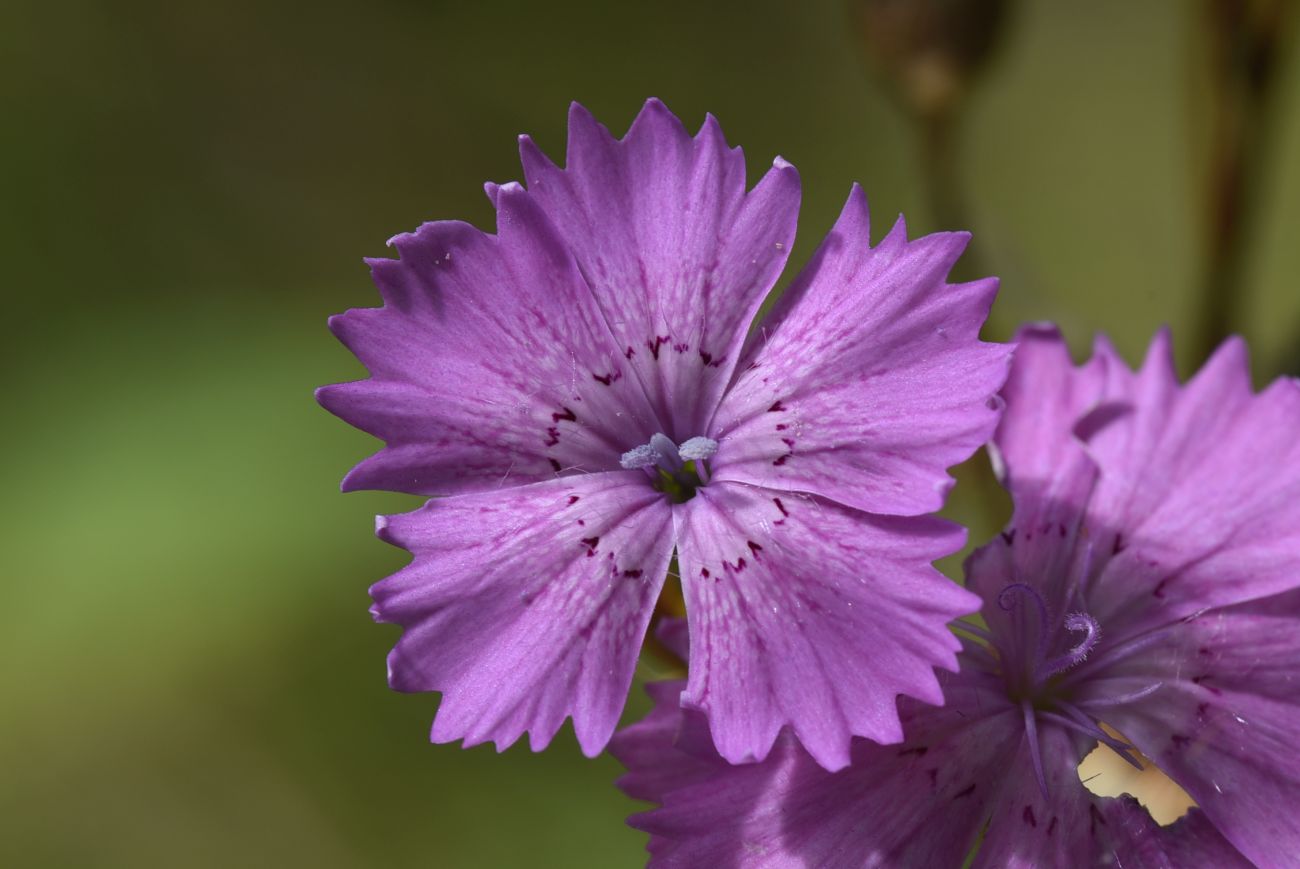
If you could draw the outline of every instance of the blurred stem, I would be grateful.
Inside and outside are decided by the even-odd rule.
[[[935,225],[942,230],[973,230],[973,221],[969,213],[959,160],[960,140],[960,115],[956,106],[942,111],[916,117],[921,139],[922,171],[925,194]],[[968,281],[986,277],[991,274],[990,267],[983,256],[978,236],[973,234],[971,242],[950,273],[952,281]],[[987,317],[982,332],[986,340],[1009,340],[1011,334],[998,319],[996,304]]]
[[[942,230],[965,230],[971,225],[960,165],[962,111],[979,75],[994,54],[1006,17],[1009,0],[847,0],[853,29],[866,60],[914,124],[920,143],[922,184],[935,225]],[[970,246],[952,270],[952,280],[964,281],[987,276],[986,266],[975,247]],[[990,320],[983,331],[992,338],[1006,337]]]
[[[917,120],[921,138],[922,170],[926,197],[936,226],[943,230],[964,230],[971,226],[958,160],[960,125],[957,110],[951,109],[918,116]],[[981,255],[973,240],[951,273],[954,280],[969,280],[988,275]]]
[[[1210,78],[1208,185],[1206,204],[1207,258],[1203,280],[1201,314],[1197,344],[1198,361],[1207,358],[1229,334],[1242,329],[1245,298],[1243,279],[1260,198],[1260,188],[1272,138],[1276,70],[1283,48],[1285,19],[1290,13],[1288,0],[1205,0],[1202,17]]]
[[[956,230],[972,228],[959,166],[958,153],[960,118],[956,107],[916,117],[922,141],[922,169],[925,191],[932,218],[940,230]],[[969,491],[979,493],[980,516],[1001,516],[1006,514],[1004,492],[982,450],[952,473],[965,480]],[[968,281],[990,275],[975,236],[950,273],[950,281]],[[986,319],[982,332],[988,340],[1006,340],[1011,336],[997,319],[996,304]],[[954,575],[961,576],[959,564]]]
[[[927,199],[937,226],[944,230],[958,229],[965,225],[965,208],[964,197],[959,189],[955,142],[958,126],[954,112],[944,111],[918,117],[918,126],[921,132],[923,168]]]

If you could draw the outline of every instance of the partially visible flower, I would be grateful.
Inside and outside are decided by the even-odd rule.
[[[975,608],[976,598],[936,573],[930,562],[960,547],[961,529],[931,517],[952,482],[944,470],[970,455],[991,433],[998,415],[993,398],[1006,376],[1009,348],[977,339],[997,281],[950,285],[944,279],[968,240],[963,232],[908,240],[902,220],[872,249],[865,198],[856,186],[835,227],[760,330],[746,343],[748,328],[787,260],[795,232],[800,190],[795,169],[782,159],[748,192],[744,163],[711,116],[693,138],[660,102],[651,100],[620,141],[577,105],[571,111],[567,168],[557,168],[525,136],[520,145],[527,185],[487,186],[498,215],[498,236],[452,222],[429,223],[392,241],[402,258],[370,261],[385,307],[350,311],[331,320],[333,330],[370,370],[371,379],[320,389],[323,406],[388,443],[345,478],[344,489],[377,488],[440,496],[414,512],[379,520],[379,536],[414,552],[414,563],[372,588],[375,617],[407,628],[389,659],[391,685],[399,690],[444,692],[432,739],[510,745],[527,730],[535,749],[546,745],[569,714],[584,752],[599,753],[615,728],[647,626],[675,549],[691,624],[691,678],[682,702],[707,714],[719,752],[734,761],[761,759],[786,724],[827,767],[844,766],[851,736],[901,740],[894,698],[901,693],[940,703],[933,666],[954,667],[959,646],[944,623]]]
[[[652,686],[658,706],[646,720],[620,733],[611,747],[631,771],[620,783],[629,794],[663,804],[631,822],[650,833],[657,865],[959,866],[974,847],[976,867],[1296,865],[1300,844],[1300,521],[1300,382],[1284,378],[1255,396],[1240,341],[1227,342],[1185,388],[1176,383],[1166,333],[1158,335],[1140,372],[1131,372],[1103,340],[1089,363],[1075,370],[1058,332],[1037,326],[1023,332],[1005,393],[1006,412],[994,442],[1016,512],[1009,528],[967,562],[969,585],[984,598],[988,631],[966,623],[961,672],[941,676],[947,703],[941,708],[901,702],[907,741],[899,747],[854,742],[852,766],[832,774],[821,768],[792,740],[783,739],[764,763],[729,767],[695,736],[699,725],[676,708],[677,683]],[[1136,748],[1191,795],[1199,807],[1162,828],[1131,798],[1096,798],[1078,779],[1079,760],[1099,741],[1132,758]]]

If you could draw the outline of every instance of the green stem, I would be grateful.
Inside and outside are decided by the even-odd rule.
[[[1240,3],[1235,0],[1206,0],[1202,17],[1211,72],[1209,182],[1206,201],[1207,257],[1201,291],[1201,310],[1196,346],[1198,361],[1207,358],[1228,335],[1243,329],[1247,298],[1244,282],[1260,199],[1261,181],[1269,162],[1273,137],[1276,72],[1285,48],[1285,17],[1291,12],[1287,2]]]

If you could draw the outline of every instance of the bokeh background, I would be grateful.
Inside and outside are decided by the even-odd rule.
[[[1134,360],[1159,324],[1173,326],[1185,372],[1224,331],[1251,339],[1258,382],[1300,367],[1300,71],[1283,2],[922,3],[764,0],[641,4],[384,0],[325,3],[7,2],[0,37],[0,247],[5,391],[0,446],[0,864],[12,866],[637,866],[644,838],[622,822],[637,806],[613,789],[617,763],[582,758],[567,728],[546,754],[428,745],[435,696],[389,693],[383,662],[397,629],[370,623],[366,587],[405,560],[371,535],[373,514],[411,508],[405,495],[337,493],[340,475],[376,445],[315,406],[312,387],[363,373],[324,328],[327,314],[377,302],[360,257],[383,254],[385,239],[431,218],[459,217],[491,227],[482,181],[519,178],[514,135],[527,130],[553,155],[563,153],[566,104],[577,98],[620,135],[647,96],[659,96],[692,127],[713,111],[759,175],[778,153],[799,166],[806,193],[794,265],[805,261],[856,179],[868,190],[880,235],[902,211],[915,232],[962,226],[978,234],[965,269],[1004,277],[989,334],[1004,339],[1021,320],[1057,320],[1080,351],[1102,329]],[[949,512],[986,537],[1001,519],[972,467]],[[941,19],[914,20],[908,8],[937,7]]]

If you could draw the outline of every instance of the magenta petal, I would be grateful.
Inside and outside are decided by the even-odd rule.
[[[1167,642],[1115,672],[1115,678],[1129,677],[1133,683],[1161,681],[1163,688],[1144,700],[1111,710],[1106,719],[1190,793],[1212,823],[1237,849],[1261,865],[1278,865],[1278,855],[1300,855],[1300,772],[1300,674],[1300,589],[1280,595],[1206,613],[1172,629]],[[1094,693],[1105,695],[1106,684],[1093,687]]]
[[[743,370],[718,411],[712,436],[724,442],[716,464],[718,478],[813,493],[868,512],[910,515],[938,510],[952,482],[945,469],[966,459],[990,437],[999,416],[994,397],[1006,377],[1010,346],[981,343],[977,336],[996,291],[996,279],[953,285],[944,280],[968,241],[967,233],[946,233],[908,241],[902,221],[877,247],[871,249],[866,198],[856,185],[835,227],[760,331]]]
[[[392,240],[401,258],[369,261],[385,303],[383,308],[353,310],[331,319],[331,328],[370,370],[371,379],[321,388],[317,398],[331,412],[386,441],[388,446],[349,474],[344,489],[377,488],[432,495],[495,488],[553,478],[557,472],[619,469],[620,453],[646,441],[660,427],[578,270],[543,214],[516,183],[498,190],[500,236],[490,236],[462,223],[431,223]]]
[[[675,510],[680,563],[690,626],[690,681],[682,702],[706,712],[719,753],[733,763],[764,758],[782,726],[789,724],[808,751],[828,769],[846,765],[851,736],[865,736],[883,743],[902,739],[894,699],[899,693],[942,702],[932,667],[955,669],[958,643],[945,626],[949,620],[977,609],[978,599],[938,573],[929,562],[960,547],[964,533],[937,518],[879,518],[818,499],[734,483],[714,482]]]
[[[1131,798],[1098,800],[1110,845],[1109,853],[1102,856],[1107,863],[1125,869],[1185,869],[1189,867],[1205,867],[1209,869],[1250,869],[1254,864],[1248,860],[1220,834],[1199,809],[1193,808],[1182,818],[1167,827],[1161,827],[1153,821],[1149,813]]]
[[[1076,737],[1064,729],[1050,725],[1040,728],[1038,733],[1048,794],[1045,800],[1032,767],[1030,753],[1022,741],[998,775],[1001,781],[986,835],[971,869],[1034,869],[1044,867],[1092,866],[1102,849],[1104,830],[1099,832],[1093,798],[1079,781],[1077,767],[1083,755]]]
[[[1069,475],[1084,456],[1075,425],[1106,398],[1107,362],[1098,356],[1076,369],[1060,330],[1048,324],[1023,327],[1017,334],[1012,367],[1002,392],[1006,405],[995,436],[996,463],[1002,481],[1014,497],[1018,511],[1024,509],[1027,501],[1069,500],[1078,508],[1090,492],[1067,485]]]
[[[630,771],[619,782],[632,796],[660,803],[660,808],[629,818],[629,824],[650,833],[651,866],[864,867],[959,866],[975,846],[973,866],[990,869],[1096,865],[1164,869],[1251,866],[1198,809],[1169,827],[1159,827],[1132,798],[1095,798],[1078,781],[1077,765],[1085,747],[1078,737],[1052,724],[1038,729],[1048,795],[1042,795],[1026,746],[1020,713],[1000,695],[998,680],[970,668],[942,678],[949,703],[936,709],[910,700],[899,703],[908,738],[901,746],[881,746],[858,739],[853,746],[851,767],[828,773],[784,733],[764,762],[732,766],[715,754],[683,753],[684,711],[676,708],[680,682],[650,686],[657,705],[649,717],[619,733],[610,747]],[[1260,858],[1260,865],[1278,865],[1279,850]]]
[[[1101,480],[1090,506],[1092,524],[1123,530],[1123,546],[1096,581],[1092,613],[1105,624],[1134,635],[1202,610],[1273,594],[1300,585],[1300,436],[1300,382],[1283,378],[1258,395],[1251,393],[1244,344],[1229,340],[1185,387],[1178,388],[1168,357],[1167,338],[1158,337],[1147,363],[1135,376],[1116,363],[1108,368],[1122,380],[1107,391],[1127,393],[1136,411],[1103,429],[1088,446],[1101,468]]]
[[[609,744],[610,751],[629,771],[616,782],[619,788],[633,798],[660,803],[667,792],[710,777],[729,765],[707,745],[701,746],[693,740],[689,750],[682,750],[681,738],[689,726],[687,719],[701,713],[680,708],[680,694],[686,682],[675,681],[648,683],[645,688],[654,702],[652,710],[644,719],[618,731]]]
[[[641,473],[619,472],[571,477],[500,491],[435,499],[417,511],[380,520],[379,536],[414,553],[412,564],[371,588],[376,619],[400,624],[407,630],[389,657],[390,682],[396,690],[444,692],[431,737],[438,743],[462,739],[469,745],[491,740],[504,749],[529,730],[534,750],[546,746],[567,715],[572,715],[579,743],[589,756],[598,753],[609,739],[625,701],[639,649],[667,569],[673,545],[671,511]]]
[[[541,204],[570,247],[631,368],[645,386],[670,435],[676,441],[703,434],[734,367],[749,324],[784,266],[794,239],[800,196],[798,177],[792,166],[782,160],[747,194],[745,164],[740,150],[728,147],[716,121],[710,116],[694,138],[659,100],[649,100],[623,139],[618,141],[581,106],[571,107],[567,167],[559,170],[528,138],[521,139],[521,154],[529,192]]]
[[[1230,340],[1184,388],[1176,380],[1167,331],[1157,335],[1141,369],[1133,373],[1105,339],[1099,339],[1092,361],[1074,368],[1060,334],[1048,326],[1022,330],[1013,368],[1004,391],[1007,407],[994,441],[1002,475],[1016,502],[1016,517],[1005,535],[971,559],[970,584],[988,599],[1006,582],[1026,582],[1041,589],[1052,613],[1060,614],[1082,599],[1113,640],[1144,633],[1201,610],[1274,593],[1300,583],[1300,437],[1300,384],[1282,379],[1257,396],[1251,393],[1243,345]]]
[[[854,743],[851,766],[834,774],[825,770],[794,741],[784,736],[764,762],[731,766],[717,758],[686,758],[676,745],[671,693],[665,689],[649,719],[619,734],[612,747],[630,771],[621,783],[656,783],[632,794],[661,801],[662,808],[629,819],[632,825],[651,833],[652,866],[847,866],[958,866],[973,844],[995,793],[999,771],[1016,747],[1015,716],[1004,703],[982,714],[969,686],[957,686],[954,695],[963,712],[903,702],[909,739],[904,745],[882,746],[859,740]]]
[[[1230,869],[1250,865],[1197,810],[1169,827],[1160,827],[1130,796],[1117,799],[1093,797],[1081,784],[1076,770],[1082,754],[1077,737],[1060,728],[1050,726],[1039,732],[1049,795],[1044,801],[1025,750],[1021,749],[1000,773],[1004,780],[984,838],[971,869],[1036,869],[1040,867],[1113,866],[1125,869],[1183,869],[1194,866]]]
[[[989,450],[999,477],[1012,496],[1016,512],[1005,532],[977,550],[966,563],[967,586],[990,602],[1010,583],[1025,583],[1037,589],[1051,613],[1061,616],[1075,606],[1078,590],[1072,562],[1079,557],[1075,544],[1099,472],[1087,449],[1080,421],[1109,421],[1107,414],[1116,408],[1105,401],[1106,364],[1097,358],[1076,369],[1061,333],[1049,325],[1023,327],[1018,333],[1012,367],[1002,393],[1006,407]],[[986,606],[981,615],[998,629],[1011,615],[998,606]],[[1099,530],[1089,528],[1087,545]]]
[[[1063,565],[1061,558],[1071,547],[1061,537],[1071,537],[1084,512],[1097,477],[1097,467],[1088,454],[1080,422],[1101,420],[1109,409],[1118,414],[1125,411],[1105,401],[1106,365],[1097,358],[1076,370],[1061,334],[1054,327],[1036,326],[1019,330],[1012,368],[1003,392],[1005,410],[990,448],[998,474],[1014,500],[1015,512],[1011,526],[1017,529],[1016,563],[1022,579],[1053,577]]]

